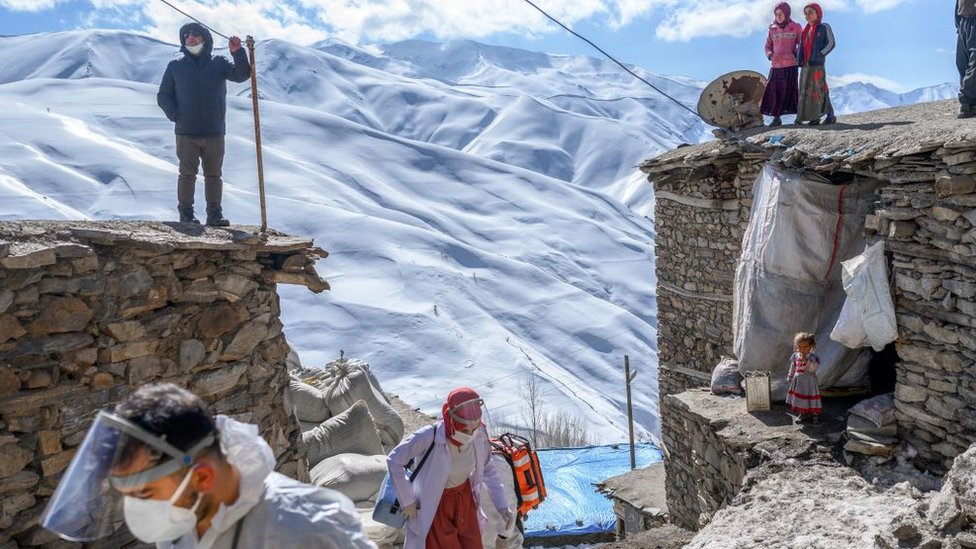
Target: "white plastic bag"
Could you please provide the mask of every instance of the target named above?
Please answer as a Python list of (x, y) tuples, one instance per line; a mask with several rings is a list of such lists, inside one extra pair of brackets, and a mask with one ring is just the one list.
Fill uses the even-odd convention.
[(838, 342), (849, 348), (853, 349), (868, 346), (869, 342), (866, 334), (864, 330), (864, 325), (856, 303), (849, 296), (844, 303), (837, 321), (830, 334), (830, 339)]
[(741, 383), (744, 379), (739, 370), (739, 362), (729, 357), (723, 357), (719, 364), (715, 366), (712, 373), (710, 386), (712, 393), (716, 395), (731, 394), (742, 395), (743, 391)]
[(842, 262), (844, 291), (855, 304), (863, 322), (863, 328), (867, 339), (873, 349), (879, 352), (889, 343), (898, 337), (896, 318), (892, 301), (882, 241), (870, 246), (860, 255)]

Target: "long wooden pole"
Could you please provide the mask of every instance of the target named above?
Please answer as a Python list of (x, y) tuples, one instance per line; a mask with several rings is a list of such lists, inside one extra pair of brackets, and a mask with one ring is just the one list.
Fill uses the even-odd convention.
[(634, 376), (631, 375), (629, 359), (629, 355), (625, 355), (626, 397), (627, 395), (627, 407), (629, 434), (630, 452), (631, 470), (636, 469), (636, 459), (635, 448), (633, 416), (631, 389), (631, 382), (636, 374), (634, 371)]
[(258, 175), (261, 217), (261, 233), (267, 233), (267, 221), (265, 189), (263, 170), (263, 162), (260, 127), (260, 120), (258, 96), (255, 62), (255, 43), (253, 37), (248, 34), (246, 41), (249, 52), (249, 56), (251, 71), (251, 84), (255, 134), (256, 152)]

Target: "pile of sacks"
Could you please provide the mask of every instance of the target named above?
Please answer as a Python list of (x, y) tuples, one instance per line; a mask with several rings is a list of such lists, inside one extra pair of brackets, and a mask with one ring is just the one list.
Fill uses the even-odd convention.
[(844, 448), (850, 452), (874, 456), (883, 456), (888, 457), (893, 455), (898, 441), (893, 392), (861, 401), (850, 409), (847, 421), (847, 441)]
[(285, 403), (287, 411), (295, 415), (301, 427), (300, 450), (308, 465), (311, 482), (315, 485), (339, 491), (357, 503), (366, 534), (380, 547), (390, 546), (402, 541), (402, 532), (370, 520), (373, 504), (387, 470), (385, 455), (402, 440), (404, 433), (403, 420), (395, 410), (366, 363), (355, 359), (343, 358), (328, 364), (323, 370), (307, 370), (292, 366), (290, 385)]

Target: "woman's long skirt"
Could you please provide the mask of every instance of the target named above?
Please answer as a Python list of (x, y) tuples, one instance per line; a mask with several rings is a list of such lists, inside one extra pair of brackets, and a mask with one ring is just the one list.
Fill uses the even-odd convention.
[(793, 67), (771, 68), (760, 106), (762, 114), (776, 117), (784, 115), (797, 113), (799, 91), (798, 86), (798, 66)]
[(456, 487), (445, 489), (440, 500), (431, 528), (428, 533), (425, 545), (427, 549), (483, 549), (483, 544), (478, 517), (478, 511), (475, 505), (470, 480)]
[(824, 115), (832, 113), (833, 109), (830, 101), (828, 85), (826, 79), (825, 67), (821, 65), (806, 65), (800, 70), (798, 111), (796, 121), (801, 122), (819, 121)]
[(786, 402), (790, 407), (791, 411), (795, 413), (810, 414), (821, 414), (822, 408), (818, 379), (814, 373), (802, 373), (804, 374), (795, 375), (789, 386)]

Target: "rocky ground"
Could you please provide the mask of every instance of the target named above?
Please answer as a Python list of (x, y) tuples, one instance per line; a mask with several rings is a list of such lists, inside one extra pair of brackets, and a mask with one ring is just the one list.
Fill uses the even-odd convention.
[(976, 547), (976, 446), (957, 459), (939, 491), (939, 479), (917, 471), (909, 464), (910, 454), (903, 454), (883, 466), (869, 459), (848, 467), (822, 448), (807, 455), (772, 460), (751, 471), (740, 494), (686, 545), (689, 549), (784, 549), (901, 548), (950, 549)]

